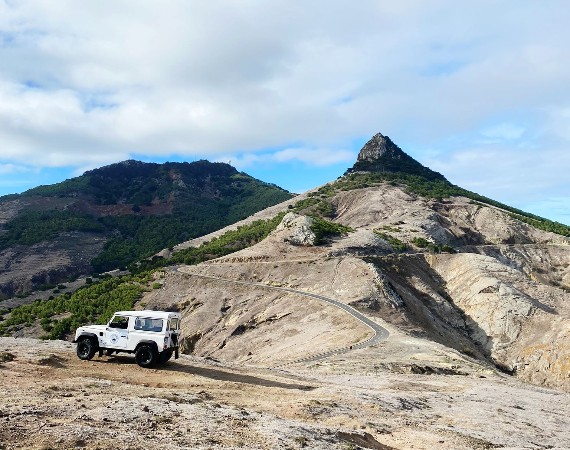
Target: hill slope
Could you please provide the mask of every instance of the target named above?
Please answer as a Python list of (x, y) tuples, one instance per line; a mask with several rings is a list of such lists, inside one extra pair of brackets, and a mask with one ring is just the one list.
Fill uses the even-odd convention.
[(275, 186), (255, 179), (226, 164), (201, 161), (190, 163), (170, 163), (160, 164), (127, 161), (87, 172), (83, 175), (54, 185), (35, 188), (20, 195), (13, 195), (0, 198), (0, 266), (4, 269), (0, 274), (0, 298), (25, 293), (42, 285), (53, 285), (81, 274), (111, 270), (153, 254), (161, 249), (217, 229), (291, 197), (291, 194)]
[[(144, 295), (143, 303), (148, 307), (177, 307), (185, 313), (185, 329), (193, 352), (233, 361), (279, 364), (338, 347), (345, 347), (365, 338), (367, 331), (338, 311), (325, 308), (317, 302), (301, 302), (290, 294), (266, 291), (255, 285), (234, 286), (227, 295), (227, 279), (292, 288), (327, 296), (357, 307), (390, 329), (392, 334), (383, 349), (402, 346), (398, 337), (401, 332), (423, 338), (413, 345), (422, 348), (435, 341), (529, 381), (569, 389), (570, 355), (566, 349), (570, 341), (570, 245), (567, 227), (556, 223), (561, 234), (545, 231), (549, 222), (539, 218), (531, 220), (507, 207), (452, 185), (440, 176), (418, 177), (417, 161), (412, 174), (398, 170), (394, 172), (350, 171), (345, 177), (301, 196), (283, 209), (304, 215), (325, 217), (352, 230), (324, 245), (295, 245), (295, 237), (307, 232), (300, 224), (281, 227), (260, 243), (236, 253), (198, 265), (184, 268), (183, 273), (167, 274), (162, 289)], [(399, 352), (392, 365), (406, 365), (407, 352)], [(188, 248), (208, 240), (206, 236), (195, 243), (190, 242), (178, 248)], [(367, 355), (377, 362), (377, 350), (370, 349)], [(191, 274), (204, 275), (220, 279), (195, 277)]]
[[(181, 310), (183, 359), (169, 363), (162, 371), (141, 372), (128, 356), (97, 357), (91, 362), (77, 361), (69, 344), (2, 338), (5, 403), (0, 405), (8, 422), (0, 436), (17, 445), (58, 448), (81, 445), (105, 448), (137, 444), (143, 435), (146, 444), (204, 448), (270, 448), (408, 448), (429, 449), (544, 448), (569, 446), (568, 394), (524, 384), (520, 380), (570, 391), (570, 241), (567, 227), (527, 215), (453, 185), (441, 177), (424, 173), (418, 163), (399, 166), (383, 160), (381, 171), (353, 170), (342, 178), (217, 231), (161, 252), (150, 264), (162, 270), (98, 282), (75, 293), (14, 310), (0, 322), (0, 332), (18, 336), (47, 332), (60, 337), (82, 322), (106, 318), (113, 307)], [(41, 417), (43, 430), (31, 440), (25, 433)], [(379, 339), (369, 339), (381, 329)]]

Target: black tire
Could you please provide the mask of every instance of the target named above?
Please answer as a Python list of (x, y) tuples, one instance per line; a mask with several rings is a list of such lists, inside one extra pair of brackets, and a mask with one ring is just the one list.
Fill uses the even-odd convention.
[(97, 350), (97, 345), (92, 338), (83, 338), (78, 341), (77, 346), (76, 352), (79, 359), (84, 360), (91, 360), (94, 356)]
[(137, 349), (135, 353), (135, 358), (138, 365), (145, 368), (153, 367), (158, 361), (158, 354), (154, 346), (147, 344), (141, 344)]
[(159, 363), (162, 364), (166, 364), (171, 358), (173, 354), (173, 350), (172, 349), (168, 349), (159, 354)]

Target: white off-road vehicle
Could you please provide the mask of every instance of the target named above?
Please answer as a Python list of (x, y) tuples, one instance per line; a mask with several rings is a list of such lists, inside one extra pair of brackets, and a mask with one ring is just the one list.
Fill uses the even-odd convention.
[(164, 364), (174, 355), (178, 358), (181, 313), (158, 311), (144, 310), (142, 311), (126, 311), (116, 312), (107, 325), (90, 325), (79, 327), (76, 331), (74, 343), (77, 343), (77, 356), (83, 360), (91, 360), (98, 351), (100, 357), (105, 353), (108, 357), (114, 353), (134, 353), (136, 361), (141, 367), (152, 367), (159, 363)]

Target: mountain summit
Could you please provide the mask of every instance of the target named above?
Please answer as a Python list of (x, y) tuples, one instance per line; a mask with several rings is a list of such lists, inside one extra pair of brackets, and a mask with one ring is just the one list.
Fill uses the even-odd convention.
[(346, 173), (357, 172), (405, 173), (407, 174), (420, 176), (429, 180), (446, 180), (444, 176), (424, 166), (407, 154), (400, 148), (387, 136), (377, 132), (364, 146), (360, 151), (356, 162), (352, 168)]

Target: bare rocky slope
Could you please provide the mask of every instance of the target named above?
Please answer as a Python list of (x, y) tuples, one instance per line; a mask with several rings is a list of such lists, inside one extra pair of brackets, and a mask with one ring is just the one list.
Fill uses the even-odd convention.
[[(152, 308), (176, 307), (183, 312), (188, 349), (198, 355), (265, 365), (280, 364), (308, 354), (326, 351), (334, 346), (353, 345), (366, 337), (367, 329), (356, 321), (347, 320), (344, 312), (321, 303), (267, 287), (280, 286), (327, 296), (357, 307), (369, 315), (406, 333), (445, 345), (529, 382), (570, 391), (570, 238), (540, 230), (515, 218), (506, 211), (459, 196), (438, 200), (426, 199), (392, 183), (379, 182), (375, 186), (349, 190), (335, 189), (335, 182), (259, 214), (255, 218), (269, 216), (316, 198), (328, 202), (334, 212), (333, 221), (352, 228), (351, 232), (336, 238), (327, 245), (312, 246), (307, 219), (291, 213), (268, 238), (256, 245), (223, 258), (165, 273), (163, 288), (147, 295), (141, 303)], [(382, 157), (384, 150), (371, 151), (371, 146), (383, 146), (389, 138), (373, 137), (361, 153), (361, 158)], [(454, 249), (452, 253), (437, 253), (416, 243), (423, 241)], [(181, 245), (178, 249), (201, 244), (224, 230)], [(392, 247), (405, 242), (408, 250), (398, 252)], [(230, 285), (226, 280), (237, 280), (255, 284)], [(399, 155), (391, 146), (389, 154)], [(204, 275), (219, 279), (198, 277)]]
[[(258, 364), (279, 364), (312, 352), (324, 351), (340, 343), (350, 345), (365, 337), (366, 331), (359, 323), (343, 320), (343, 312), (294, 295), (253, 285), (229, 285), (221, 281), (191, 276), (193, 274), (286, 287), (328, 296), (359, 307), (369, 315), (417, 336), (432, 340), (492, 364), (525, 380), (563, 389), (570, 389), (569, 364), (570, 294), (564, 287), (570, 271), (570, 243), (567, 238), (535, 229), (494, 208), (470, 204), (465, 198), (454, 198), (443, 203), (430, 201), (408, 194), (400, 187), (385, 185), (339, 193), (331, 199), (339, 212), (335, 220), (355, 230), (325, 246), (294, 245), (290, 236), (304, 232), (296, 228), (281, 227), (259, 244), (223, 258), (165, 273), (163, 288), (144, 297), (145, 307), (158, 308), (176, 307), (184, 313), (185, 333), (192, 351), (199, 355)], [(435, 254), (418, 248), (396, 255), (388, 243), (372, 230), (390, 230), (391, 235), (408, 242), (416, 238), (453, 244), (457, 252)]]

